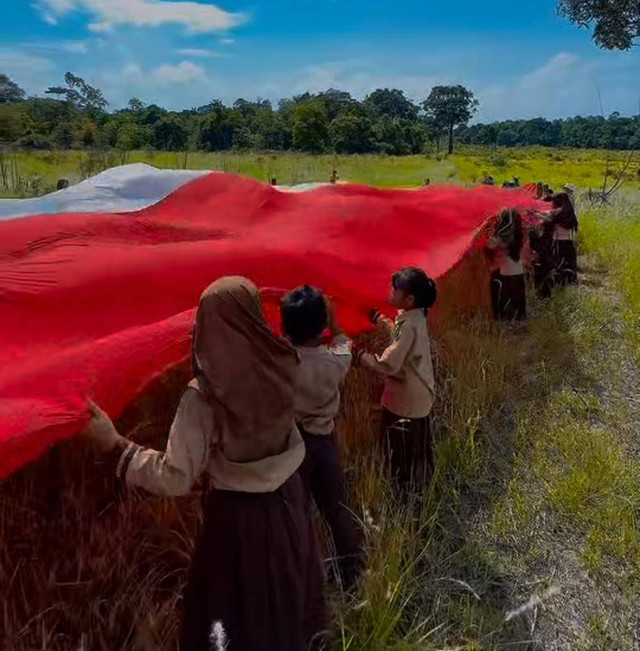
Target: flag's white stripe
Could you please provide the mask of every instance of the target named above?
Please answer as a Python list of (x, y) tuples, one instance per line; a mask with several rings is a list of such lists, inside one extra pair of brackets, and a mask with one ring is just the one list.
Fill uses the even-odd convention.
[[(177, 170), (159, 169), (143, 163), (137, 163), (111, 168), (77, 184), (56, 192), (41, 197), (26, 199), (0, 199), (0, 220), (9, 219), (40, 214), (103, 212), (127, 212), (139, 210), (155, 204), (189, 181), (211, 172), (207, 170)], [(325, 184), (312, 182), (291, 186), (276, 186), (278, 190), (289, 192), (303, 192)]]
[(156, 203), (186, 183), (210, 172), (206, 170), (170, 170), (158, 169), (142, 163), (137, 163), (112, 168), (77, 184), (56, 192), (41, 197), (29, 199), (0, 199), (0, 220), (39, 214), (48, 214), (70, 212), (125, 212), (139, 210)]

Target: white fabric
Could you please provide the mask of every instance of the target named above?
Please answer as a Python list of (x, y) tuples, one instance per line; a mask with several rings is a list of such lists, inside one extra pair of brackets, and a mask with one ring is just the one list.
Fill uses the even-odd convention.
[(572, 230), (563, 227), (559, 225), (556, 225), (554, 231), (554, 240), (559, 241), (573, 240), (574, 238)]
[(39, 214), (50, 214), (66, 212), (128, 212), (142, 209), (158, 202), (187, 182), (211, 172), (207, 170), (173, 170), (159, 169), (143, 163), (136, 163), (127, 165), (111, 168), (75, 185), (41, 197), (29, 199), (0, 199), (0, 220)]

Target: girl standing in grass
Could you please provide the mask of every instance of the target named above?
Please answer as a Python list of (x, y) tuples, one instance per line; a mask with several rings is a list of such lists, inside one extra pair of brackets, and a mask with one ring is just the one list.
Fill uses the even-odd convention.
[(548, 218), (554, 226), (554, 248), (556, 267), (556, 277), (561, 285), (576, 283), (578, 278), (577, 273), (577, 252), (574, 240), (578, 227), (578, 221), (570, 198), (567, 193), (563, 192), (554, 195), (552, 199), (552, 211)]
[(379, 357), (363, 351), (358, 357), (359, 364), (385, 376), (385, 387), (382, 399), (383, 412), (382, 425), (388, 467), (392, 478), (403, 488), (415, 487), (421, 489), (430, 482), (434, 468), (433, 444), (429, 418), (435, 399), (435, 385), (426, 315), (429, 309), (434, 305), (437, 295), (435, 282), (421, 269), (410, 267), (394, 274), (392, 278), (392, 289), (389, 301), (399, 312), (393, 324), (376, 313), (373, 318), (374, 322), (380, 321), (392, 330), (393, 342)]
[(182, 651), (208, 650), (213, 630), (219, 640), (226, 639), (228, 651), (305, 651), (325, 627), (322, 569), (304, 489), (297, 471), (305, 455), (304, 444), (294, 421), (294, 381), (298, 362), (295, 350), (287, 341), (274, 335), (264, 318), (257, 288), (247, 278), (231, 277), (214, 282), (201, 296), (194, 333), (194, 377), (183, 396), (170, 432), (165, 452), (146, 449), (118, 434), (108, 416), (95, 405), (91, 406), (93, 417), (88, 433), (102, 448), (117, 457), (117, 475), (127, 483), (161, 495), (186, 495), (201, 475), (207, 474), (212, 487), (206, 498), (203, 526), (196, 547), (186, 592), (181, 644)]
[(494, 271), (492, 272), (490, 288), (492, 307), (495, 318), (502, 320), (521, 320), (526, 318), (526, 285), (524, 275), (522, 256), (524, 241), (521, 214), (516, 209), (506, 209), (500, 213), (494, 233), (487, 246), (489, 250), (493, 252), (493, 259)]

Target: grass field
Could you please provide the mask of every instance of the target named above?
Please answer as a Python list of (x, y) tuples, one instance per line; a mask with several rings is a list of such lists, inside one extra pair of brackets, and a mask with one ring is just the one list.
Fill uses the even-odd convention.
[[(479, 181), (485, 173), (492, 174), (500, 183), (517, 175), (523, 183), (543, 181), (557, 188), (568, 182), (583, 188), (595, 188), (601, 185), (608, 160), (613, 170), (625, 160), (625, 154), (591, 150), (565, 150), (533, 148), (491, 151), (487, 149), (468, 147), (451, 157), (408, 156), (404, 157), (360, 156), (313, 156), (293, 153), (267, 154), (181, 152), (91, 152), (75, 151), (53, 152), (20, 152), (4, 155), (0, 160), (0, 193), (5, 196), (31, 196), (54, 190), (58, 178), (66, 178), (71, 182), (76, 182), (109, 167), (126, 163), (144, 162), (162, 168), (214, 169), (242, 174), (267, 182), (274, 176), (282, 186), (315, 181), (327, 181), (333, 168), (337, 169), (342, 180), (386, 187), (415, 187), (423, 184), (426, 177), (435, 183), (455, 182), (472, 183)], [(630, 166), (625, 178), (630, 187), (640, 188), (640, 154), (635, 163)]]
[[(531, 295), (529, 323), (501, 329), (481, 315), (462, 316), (457, 308), (485, 287), (478, 285), (480, 259), (471, 260), (442, 283), (439, 313), (432, 327), (440, 399), (436, 408), (437, 477), (429, 492), (408, 506), (400, 504), (381, 477), (379, 459), (370, 450), (378, 425), (378, 386), (359, 371), (352, 371), (345, 389), (340, 427), (353, 503), (366, 526), (369, 569), (357, 597), (350, 599), (330, 590), (336, 628), (332, 648), (353, 651), (548, 649), (635, 651), (640, 647), (640, 371), (640, 208), (633, 192), (624, 192), (609, 206), (595, 209), (584, 206), (580, 216), (581, 283), (542, 303)], [(0, 628), (11, 651), (124, 650), (174, 651), (180, 598), (198, 517), (198, 497), (168, 500), (135, 493), (115, 494), (112, 479), (103, 473), (80, 442), (70, 442), (0, 486)], [(407, 159), (280, 157), (276, 171), (257, 156), (241, 155), (187, 159), (189, 168), (226, 160), (227, 168), (258, 176), (276, 175), (281, 183), (323, 179), (335, 164), (344, 179), (384, 185), (417, 185), (429, 174), (433, 180), (470, 181), (485, 170), (502, 180), (527, 169), (555, 185), (568, 180), (584, 188), (598, 181), (606, 156), (600, 152), (554, 152), (563, 159), (548, 164), (550, 152), (516, 151), (501, 176), (487, 163), (491, 153), (467, 151), (447, 161)], [(122, 419), (121, 428), (143, 443), (160, 445), (187, 375), (185, 369), (155, 385)], [(25, 159), (44, 177), (71, 175), (79, 153)], [(152, 163), (176, 167), (176, 154), (157, 154)], [(371, 347), (385, 343), (373, 337)]]

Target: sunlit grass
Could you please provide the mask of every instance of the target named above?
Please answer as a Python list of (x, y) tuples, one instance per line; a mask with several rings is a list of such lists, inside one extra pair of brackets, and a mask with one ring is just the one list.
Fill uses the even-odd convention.
[[(265, 182), (275, 178), (280, 185), (327, 181), (333, 169), (338, 169), (341, 180), (383, 187), (421, 187), (427, 178), (437, 184), (450, 182), (465, 183), (479, 182), (485, 173), (491, 173), (499, 183), (518, 176), (523, 183), (546, 182), (558, 189), (567, 182), (585, 188), (600, 188), (607, 165), (615, 168), (625, 156), (621, 152), (608, 153), (598, 150), (565, 150), (538, 148), (501, 149), (493, 153), (489, 148), (460, 146), (452, 157), (434, 154), (398, 157), (374, 155), (347, 156), (329, 155), (315, 156), (288, 152), (284, 153), (200, 152), (112, 151), (102, 152), (80, 151), (33, 151), (8, 154), (15, 174), (21, 180), (0, 188), (0, 193), (6, 196), (29, 196), (53, 191), (59, 178), (66, 178), (73, 183), (114, 165), (142, 162), (162, 168), (222, 170), (249, 176)], [(626, 182), (629, 187), (639, 187), (633, 166), (627, 173)]]

